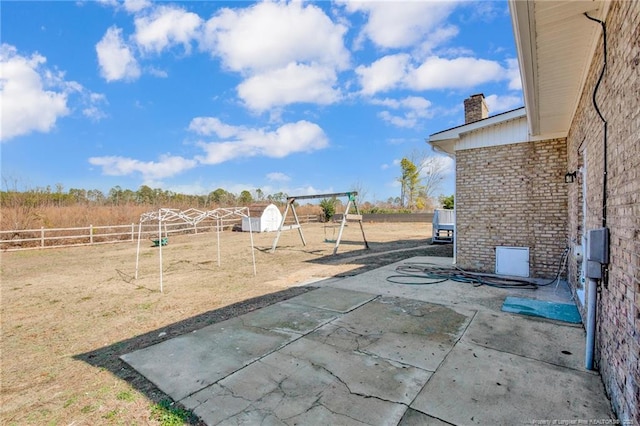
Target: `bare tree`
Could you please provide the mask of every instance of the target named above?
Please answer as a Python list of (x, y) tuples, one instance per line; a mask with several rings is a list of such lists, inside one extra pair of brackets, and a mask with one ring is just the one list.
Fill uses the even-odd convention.
[(433, 199), (436, 195), (437, 191), (440, 189), (447, 170), (447, 165), (446, 160), (442, 157), (437, 157), (433, 156), (428, 158), (422, 163), (421, 178), (422, 184), (423, 184), (426, 197)]
[(433, 204), (433, 200), (441, 186), (447, 170), (447, 160), (440, 156), (436, 156), (426, 150), (415, 149), (402, 160), (409, 160), (401, 165), (403, 172), (403, 177), (399, 179), (401, 183), (407, 182), (406, 169), (407, 164), (415, 166), (415, 173), (417, 176), (417, 181), (414, 187), (418, 194), (412, 194), (408, 196), (407, 186), (403, 184), (401, 199), (403, 204), (406, 198), (408, 202), (407, 207), (411, 208), (415, 206), (422, 208), (428, 207)]
[(357, 180), (357, 181), (351, 184), (350, 186), (350, 190), (358, 193), (358, 200), (360, 203), (364, 203), (368, 193), (368, 189), (366, 188), (364, 184), (361, 180)]

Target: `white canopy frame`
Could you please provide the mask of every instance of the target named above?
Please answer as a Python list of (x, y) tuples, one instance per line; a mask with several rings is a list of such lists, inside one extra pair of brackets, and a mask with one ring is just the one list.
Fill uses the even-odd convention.
[[(235, 216), (242, 217), (250, 217), (250, 210), (246, 207), (232, 207), (230, 208), (218, 208), (214, 210), (203, 211), (193, 208), (183, 211), (165, 208), (144, 213), (140, 217), (136, 258), (135, 279), (138, 279), (140, 247), (143, 223), (150, 221), (158, 221), (158, 227), (159, 268), (160, 276), (160, 290), (163, 294), (163, 258), (162, 254), (163, 240), (163, 235), (162, 231), (164, 223), (164, 236), (168, 239), (168, 233), (166, 227), (166, 222), (180, 222), (189, 224), (195, 227), (198, 223), (208, 218), (216, 220), (217, 248), (217, 262), (219, 267), (221, 264), (220, 235), (220, 231), (222, 227), (222, 220)], [(249, 230), (254, 276), (257, 276), (256, 267), (253, 234), (250, 224)]]

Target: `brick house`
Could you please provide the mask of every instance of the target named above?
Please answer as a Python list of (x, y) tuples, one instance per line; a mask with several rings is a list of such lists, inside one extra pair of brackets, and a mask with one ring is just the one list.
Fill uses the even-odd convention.
[[(454, 157), (456, 162), (456, 221), (455, 262), (458, 267), (489, 272), (499, 271), (501, 258), (523, 260), (508, 250), (526, 250), (525, 273), (532, 277), (554, 277), (566, 248), (568, 252), (566, 275), (587, 329), (587, 343), (593, 335), (593, 367), (599, 370), (614, 410), (620, 420), (632, 424), (640, 424), (640, 1), (525, 1), (509, 0), (526, 107), (489, 117), (481, 93), (465, 100), (465, 124), (433, 134), (428, 141), (433, 147)], [(586, 262), (589, 238), (597, 228), (608, 228), (609, 238), (603, 240), (601, 249), (608, 250), (608, 263), (593, 269), (593, 262)]]

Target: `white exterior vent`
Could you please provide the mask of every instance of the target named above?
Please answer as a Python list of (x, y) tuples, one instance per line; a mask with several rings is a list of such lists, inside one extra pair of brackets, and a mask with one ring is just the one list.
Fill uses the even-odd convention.
[(529, 247), (510, 247), (498, 246), (496, 249), (496, 265), (495, 269), (497, 275), (502, 275), (524, 277), (529, 277)]

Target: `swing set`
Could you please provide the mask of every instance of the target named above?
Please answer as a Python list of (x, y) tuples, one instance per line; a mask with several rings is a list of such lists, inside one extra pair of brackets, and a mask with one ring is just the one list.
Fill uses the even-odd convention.
[[(297, 229), (304, 247), (306, 243), (302, 230), (295, 208), (295, 201), (305, 199), (312, 199), (340, 197), (347, 197), (348, 201), (343, 215), (339, 225), (337, 223), (328, 227), (333, 227), (334, 237), (336, 227), (339, 228), (333, 251), (334, 256), (337, 253), (345, 226), (348, 221), (356, 221), (359, 223), (365, 248), (369, 250), (369, 245), (367, 241), (363, 227), (362, 218), (357, 203), (357, 192), (349, 192), (325, 194), (308, 195), (288, 197), (286, 207), (272, 247), (271, 252), (275, 252), (282, 231)], [(288, 225), (284, 225), (290, 209), (294, 219), (294, 224)], [(327, 240), (327, 228), (325, 225), (325, 241), (330, 242), (334, 240)], [(356, 214), (348, 213), (353, 205)]]

